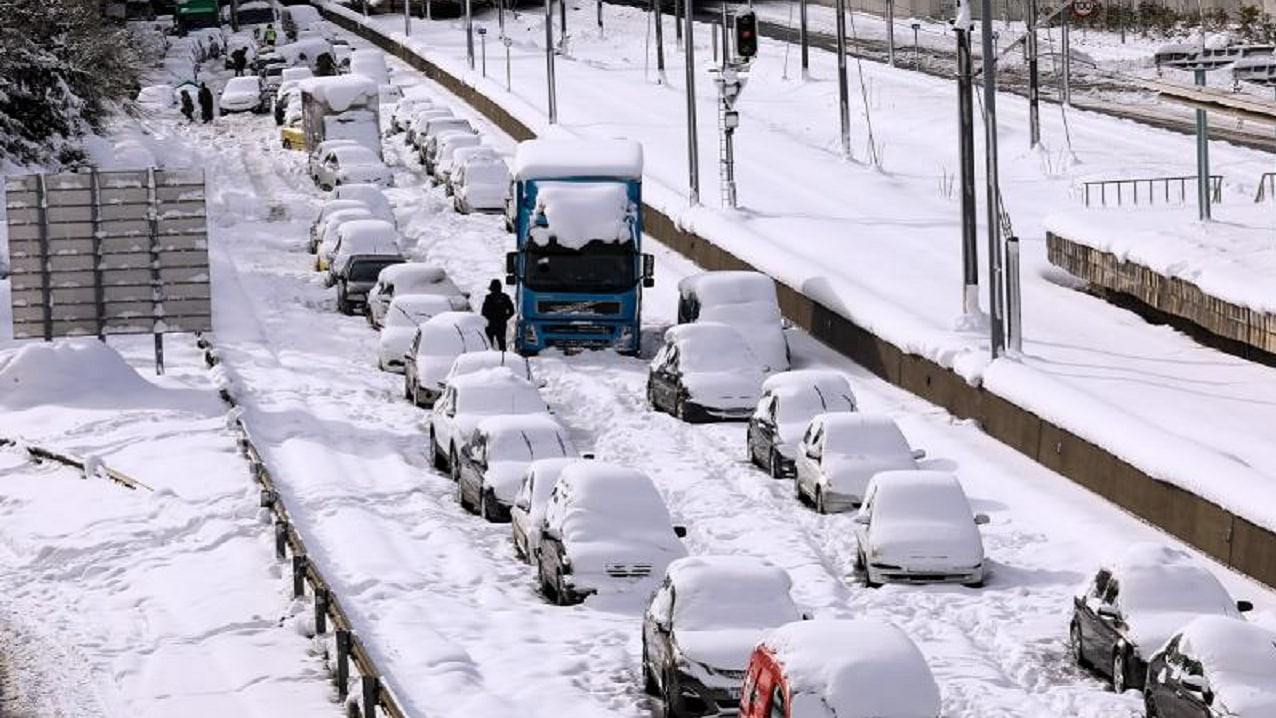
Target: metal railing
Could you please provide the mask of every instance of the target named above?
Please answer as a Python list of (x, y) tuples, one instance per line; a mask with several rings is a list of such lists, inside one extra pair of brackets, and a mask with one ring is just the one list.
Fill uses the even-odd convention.
[[(1159, 201), (1166, 203), (1174, 202), (1187, 203), (1187, 185), (1196, 185), (1197, 175), (1188, 176), (1103, 180), (1084, 182), (1084, 200), (1087, 207), (1092, 205), (1092, 197), (1096, 198), (1102, 206), (1107, 206), (1111, 198), (1118, 207), (1129, 201), (1133, 205), (1145, 204), (1152, 205)], [(1221, 202), (1222, 175), (1210, 175), (1210, 202), (1215, 204)]]
[(1257, 191), (1254, 200), (1255, 203), (1261, 202), (1266, 198), (1269, 192), (1276, 197), (1276, 172), (1265, 172), (1260, 178)]
[(85, 479), (96, 478), (104, 478), (133, 490), (142, 489), (153, 491), (152, 487), (98, 461), (81, 459), (67, 453), (9, 438), (0, 437), (0, 448), (12, 447), (25, 451), (33, 462), (38, 464), (48, 460), (80, 471)]

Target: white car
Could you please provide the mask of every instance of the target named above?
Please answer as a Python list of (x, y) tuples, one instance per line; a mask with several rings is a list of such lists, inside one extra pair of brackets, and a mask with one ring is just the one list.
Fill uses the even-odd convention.
[(429, 294), (447, 297), (453, 310), (466, 311), (470, 309), (467, 296), (455, 286), (441, 267), (421, 262), (409, 262), (389, 267), (383, 271), (369, 295), (367, 319), (374, 328), (380, 328), (390, 303), (395, 296), (410, 294)]
[(333, 193), (333, 198), (337, 200), (356, 200), (365, 204), (375, 217), (391, 223), (397, 226), (397, 219), (389, 202), (381, 188), (374, 184), (368, 183), (351, 183), (337, 186)]
[(819, 414), (812, 418), (795, 452), (795, 494), (800, 501), (810, 501), (819, 513), (830, 513), (848, 510), (861, 504), (873, 475), (882, 471), (918, 469), (917, 460), (924, 457), (924, 451), (913, 449), (892, 419), (886, 416), (844, 412)]
[(530, 360), (520, 354), (493, 349), (488, 351), (468, 352), (457, 357), (447, 375), (445, 383), (451, 382), (454, 378), (486, 369), (501, 367), (507, 368), (516, 375), (521, 377), (538, 386), (543, 386), (543, 382), (539, 381), (534, 377)]
[(347, 146), (361, 146), (359, 142), (353, 139), (341, 138), (324, 140), (313, 148), (307, 148), (311, 151), (308, 157), (308, 173), (312, 180), (317, 180), (318, 171), (323, 160), (329, 151), (338, 147)]
[(452, 158), (457, 150), (464, 147), (479, 147), (482, 140), (478, 135), (469, 132), (457, 131), (449, 131), (438, 136), (433, 155), (433, 164), (432, 177), (437, 184), (447, 185), (452, 171)]
[(478, 514), (490, 522), (501, 523), (510, 521), (510, 512), (521, 484), (525, 468), (534, 460), (577, 457), (578, 453), (566, 429), (546, 413), (488, 417), (479, 422), (458, 451), (459, 465), (453, 473), (457, 477), (459, 501), (462, 507)]
[(369, 48), (367, 49), (359, 49), (352, 51), (349, 61), (349, 70), (351, 74), (362, 75), (372, 80), (378, 85), (389, 84), (389, 76), (383, 51)]
[(742, 683), (746, 686), (767, 686), (768, 690), (753, 690), (743, 694), (740, 706), (741, 716), (770, 716), (794, 718), (938, 718), (941, 708), (940, 691), (921, 651), (903, 631), (888, 622), (862, 619), (798, 621), (781, 626), (764, 639), (754, 651)]
[(795, 461), (798, 445), (812, 418), (820, 413), (848, 413), (857, 411), (857, 402), (849, 381), (845, 375), (833, 370), (807, 369), (777, 373), (767, 378), (762, 385), (762, 396), (749, 420), (747, 435), (747, 447), (750, 459), (755, 464), (767, 470), (773, 478), (792, 477), (796, 472)]
[(510, 511), (512, 538), (516, 554), (527, 563), (533, 562), (539, 542), (539, 527), (544, 515), (544, 511), (559, 475), (565, 467), (584, 459), (572, 458), (537, 459), (526, 466), (522, 476), (520, 487)]
[(649, 477), (636, 469), (595, 461), (581, 461), (563, 469), (546, 506), (536, 555), (537, 573), (543, 595), (553, 603), (564, 605), (578, 602), (595, 593), (647, 595), (672, 561), (686, 556), (686, 549), (678, 539), (686, 533), (684, 527), (674, 526), (667, 507)]
[(488, 350), (489, 346), (486, 337), (486, 320), (473, 312), (455, 311), (437, 315), (419, 326), (405, 358), (405, 396), (417, 406), (433, 407), (444, 388), (443, 380), (457, 356), (467, 352)]
[(433, 317), (444, 312), (453, 310), (451, 302), (444, 296), (422, 294), (402, 294), (391, 301), (380, 330), (378, 352), (378, 367), (385, 371), (401, 373), (404, 371), (405, 356), (410, 348), (419, 326)]
[(434, 119), (451, 118), (455, 116), (450, 108), (437, 105), (433, 105), (422, 108), (415, 108), (410, 115), (405, 127), (404, 143), (418, 149), (418, 135), (423, 133), (428, 122)]
[(229, 79), (223, 89), (219, 101), (219, 107), (223, 113), (246, 112), (262, 113), (266, 111), (265, 92), (260, 78), (256, 76), (244, 76)]
[(787, 572), (765, 560), (747, 556), (706, 556), (683, 557), (669, 564), (663, 583), (653, 596), (644, 615), (642, 634), (642, 671), (646, 691), (660, 695), (667, 715), (731, 714), (739, 707), (743, 675), (755, 646), (775, 628), (804, 618), (790, 594), (791, 580)]
[(139, 106), (149, 109), (156, 110), (172, 108), (178, 101), (172, 85), (160, 84), (142, 87), (135, 100)]
[(394, 133), (406, 131), (411, 116), (414, 112), (434, 107), (434, 102), (431, 98), (416, 96), (405, 96), (397, 101), (393, 107), (390, 116), (390, 132)]
[(349, 199), (334, 198), (324, 203), (309, 229), (308, 252), (313, 254), (317, 252), (322, 235), (322, 231), (328, 218), (337, 212), (343, 210), (363, 210), (368, 217), (372, 217), (370, 209), (366, 204), (361, 201)]
[(326, 215), (316, 231), (317, 239), (315, 243), (315, 271), (328, 271), (333, 249), (336, 244), (340, 227), (347, 222), (369, 220), (376, 219), (365, 206), (361, 207), (338, 209)]
[(465, 214), (476, 211), (489, 212), (501, 212), (505, 206), (505, 195), (508, 190), (511, 177), (508, 167), (502, 159), (493, 153), (476, 153), (470, 155), (453, 170), (451, 181), (453, 189), (454, 206), (457, 211)]
[(466, 119), (450, 116), (428, 118), (422, 126), (417, 128), (414, 140), (418, 152), (418, 156), (428, 174), (434, 174), (434, 154), (438, 148), (438, 140), (446, 132), (465, 132), (471, 134), (478, 134)]
[(328, 266), (327, 285), (332, 286), (341, 278), (340, 274), (347, 258), (356, 255), (401, 255), (398, 233), (393, 224), (377, 219), (359, 219), (341, 223), (336, 232), (336, 241), (326, 259)]
[(447, 176), (447, 180), (444, 185), (446, 195), (453, 196), (455, 192), (456, 184), (459, 180), (462, 167), (473, 159), (500, 159), (495, 149), (490, 146), (482, 144), (473, 144), (473, 145), (458, 147), (453, 153), (451, 160), (451, 168)]
[(1276, 715), (1276, 632), (1249, 622), (1218, 616), (1202, 616), (1192, 620), (1180, 629), (1149, 661), (1144, 698), (1147, 716), (1205, 718), (1269, 718)]
[(684, 421), (744, 420), (752, 413), (759, 399), (762, 384), (766, 376), (766, 367), (754, 357), (747, 344), (736, 330), (725, 324), (714, 322), (699, 322), (673, 326), (666, 331), (664, 343), (650, 364), (647, 385), (647, 399), (653, 409), (665, 411)]
[(370, 183), (382, 187), (393, 186), (393, 178), (391, 170), (370, 150), (360, 145), (348, 145), (334, 148), (328, 151), (322, 156), (316, 169), (315, 182), (320, 188), (329, 190), (340, 185), (350, 183)]
[(440, 470), (449, 472), (455, 480), (461, 467), (457, 460), (460, 446), (484, 418), (501, 415), (549, 414), (550, 409), (534, 385), (504, 369), (489, 369), (460, 377), (446, 386), (434, 406), (429, 419), (429, 444), (434, 466)]
[(937, 471), (887, 471), (879, 473), (871, 480), (861, 510), (853, 517), (858, 544), (856, 567), (869, 587), (888, 582), (917, 583), (959, 583), (971, 587), (981, 586), (985, 578), (984, 550), (978, 526), (989, 522), (987, 515), (973, 513), (960, 483), (952, 473)]
[(748, 271), (710, 271), (684, 278), (679, 283), (678, 323), (714, 321), (730, 324), (738, 330), (748, 343), (754, 354), (772, 371), (783, 371), (790, 367), (790, 353), (784, 331), (787, 326), (779, 308), (774, 279), (764, 274)]

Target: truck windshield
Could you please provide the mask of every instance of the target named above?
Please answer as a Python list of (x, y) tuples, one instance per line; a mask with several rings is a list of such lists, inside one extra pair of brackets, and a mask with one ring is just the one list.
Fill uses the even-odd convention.
[(549, 292), (595, 293), (613, 293), (627, 291), (635, 287), (637, 279), (635, 273), (636, 263), (632, 245), (595, 241), (578, 250), (555, 247), (529, 246), (524, 283), (531, 290)]

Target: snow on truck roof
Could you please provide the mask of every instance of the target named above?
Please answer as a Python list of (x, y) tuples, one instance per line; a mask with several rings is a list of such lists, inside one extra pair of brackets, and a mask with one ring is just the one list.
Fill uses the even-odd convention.
[(537, 179), (558, 179), (592, 177), (618, 177), (628, 179), (641, 179), (643, 163), (642, 147), (638, 142), (627, 140), (528, 140), (519, 144), (515, 157), (513, 173), (516, 180)]
[(774, 631), (763, 642), (782, 666), (789, 685), (793, 714), (797, 716), (799, 700), (813, 700), (811, 715), (831, 715), (837, 718), (875, 718), (880, 716), (930, 718), (940, 714), (940, 693), (930, 669), (918, 648), (902, 630), (889, 623), (863, 619), (800, 621), (784, 625)]
[(614, 243), (632, 241), (632, 231), (630, 223), (631, 203), (624, 186), (613, 183), (564, 183), (543, 184), (537, 195), (537, 214), (544, 214), (548, 227), (533, 227), (529, 237), (534, 244), (545, 245), (552, 239), (561, 247), (579, 249), (591, 241), (597, 240)]
[(325, 104), (332, 110), (338, 112), (344, 111), (357, 103), (376, 103), (379, 97), (377, 83), (369, 78), (357, 75), (343, 75), (339, 76), (314, 77), (301, 80), (299, 85), (304, 93), (309, 94)]

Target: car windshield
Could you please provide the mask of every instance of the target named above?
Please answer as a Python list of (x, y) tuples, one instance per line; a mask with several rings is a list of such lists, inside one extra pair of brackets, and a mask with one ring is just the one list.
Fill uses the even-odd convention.
[(758, 365), (749, 352), (741, 345), (735, 342), (717, 341), (710, 341), (711, 337), (680, 342), (679, 350), (681, 358), (679, 367), (685, 372), (728, 372), (758, 369)]
[(349, 270), (348, 279), (353, 282), (375, 282), (382, 269), (386, 267), (401, 262), (401, 260), (391, 259), (387, 259), (381, 260), (364, 260), (353, 262)]
[(1128, 568), (1120, 577), (1120, 589), (1119, 600), (1123, 609), (1130, 613), (1180, 612), (1198, 614), (1226, 614), (1235, 612), (1235, 605), (1226, 590), (1208, 570), (1191, 564), (1181, 564)]
[(439, 297), (440, 302), (393, 302), (385, 316), (385, 325), (391, 327), (413, 328), (432, 317), (442, 312), (450, 310), (450, 306), (445, 298)]
[(814, 415), (821, 413), (842, 413), (856, 411), (853, 399), (844, 392), (835, 393), (823, 391), (818, 387), (812, 387), (807, 390), (787, 396), (782, 396), (777, 403), (776, 421), (784, 423), (809, 421)]
[(240, 77), (229, 80), (226, 86), (226, 90), (230, 91), (241, 92), (258, 91), (258, 79), (254, 77)]
[(576, 293), (611, 293), (625, 291), (633, 288), (637, 280), (635, 273), (636, 264), (632, 246), (608, 242), (590, 242), (580, 250), (530, 245), (524, 280), (527, 287), (531, 290)]
[(458, 413), (484, 415), (519, 414), (544, 412), (548, 409), (536, 389), (528, 385), (519, 388), (504, 382), (490, 385), (478, 385), (467, 387), (463, 393), (458, 390), (456, 404)]
[(537, 459), (550, 458), (560, 458), (570, 455), (569, 441), (557, 430), (521, 430), (502, 432), (492, 435), (488, 444), (488, 461), (508, 461), (529, 462)]

